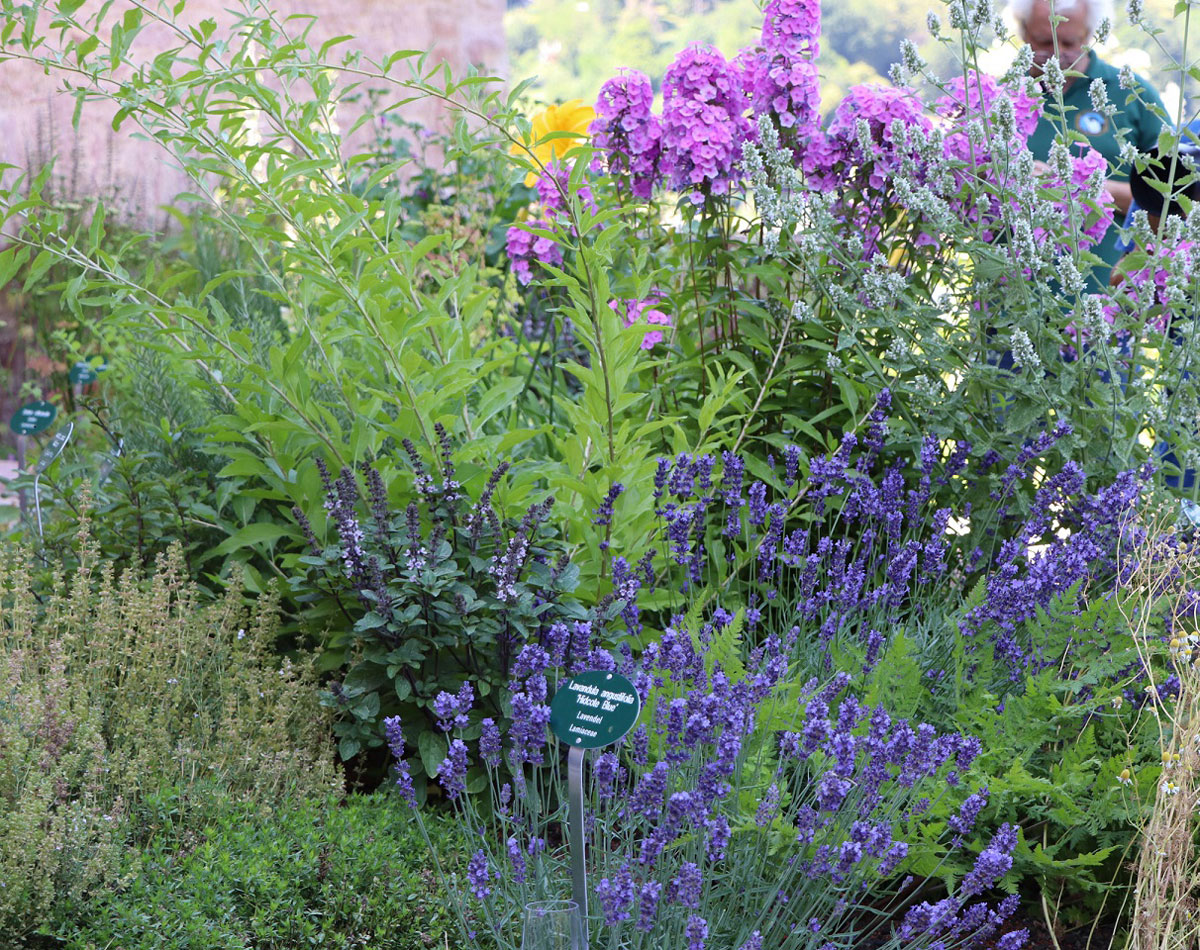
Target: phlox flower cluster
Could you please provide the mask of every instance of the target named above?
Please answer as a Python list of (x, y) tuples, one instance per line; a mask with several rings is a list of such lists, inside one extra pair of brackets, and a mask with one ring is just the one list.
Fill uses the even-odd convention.
[(680, 52), (666, 72), (663, 87), (664, 97), (661, 169), (668, 186), (688, 193), (691, 201), (700, 205), (707, 196), (728, 194), (740, 178), (736, 167), (742, 152), (742, 144), (751, 134), (741, 71), (712, 47), (692, 46)]
[(591, 126), (592, 142), (599, 152), (594, 164), (595, 170), (606, 170), (615, 177), (626, 180), (633, 196), (647, 200), (660, 179), (658, 167), (662, 135), (662, 121), (651, 112), (654, 96), (649, 78), (638, 70), (623, 70), (615, 77), (605, 82), (601, 88), (596, 107), (597, 117)]
[(920, 100), (911, 90), (874, 84), (853, 86), (834, 112), (824, 136), (814, 138), (804, 155), (804, 167), (812, 182), (826, 191), (851, 185), (878, 193), (884, 190), (893, 175), (901, 169), (905, 161), (913, 158), (910, 129), (930, 130), (931, 125)]
[(1015, 85), (1004, 85), (979, 70), (968, 69), (965, 77), (956, 77), (948, 83), (945, 94), (934, 102), (934, 112), (944, 126), (943, 143), (944, 153), (952, 165), (948, 198), (958, 219), (979, 225), (984, 240), (991, 240), (1001, 217), (1001, 195), (1012, 193), (1020, 173), (1016, 157), (1027, 148), (1025, 143), (1036, 127), (1040, 113), (1040, 103), (1025, 80)]
[(1193, 319), (1200, 299), (1200, 256), (1194, 243), (1187, 240), (1150, 245), (1141, 266), (1132, 266), (1126, 271), (1118, 292), (1113, 295), (1105, 306), (1105, 316), (1111, 324), (1119, 312), (1133, 313), (1159, 333), (1167, 333), (1178, 318)]
[(558, 161), (550, 161), (535, 179), (534, 186), (538, 195), (542, 218), (531, 218), (522, 224), (510, 226), (506, 233), (506, 251), (513, 271), (521, 285), (527, 284), (534, 278), (534, 264), (561, 267), (563, 263), (562, 247), (552, 235), (559, 229), (574, 230), (568, 211), (566, 196), (573, 193), (587, 210), (594, 213), (598, 208), (590, 187), (585, 183), (574, 189), (570, 181), (572, 170), (571, 165)]
[(819, 0), (771, 0), (764, 9), (764, 18), (759, 47), (743, 51), (739, 59), (746, 77), (745, 82), (754, 115), (770, 115), (781, 129), (794, 130), (792, 141), (797, 155), (802, 153), (809, 135), (818, 131), (820, 120), (820, 88), (816, 64), (821, 26)]
[[(538, 177), (534, 185), (544, 214), (553, 219), (559, 217), (566, 209), (566, 200), (565, 196), (572, 193), (570, 179), (572, 170), (571, 166), (560, 162), (551, 162)], [(582, 183), (574, 193), (583, 206), (593, 213), (597, 212), (597, 205), (589, 185)]]
[(564, 262), (560, 245), (549, 235), (553, 228), (552, 222), (545, 219), (531, 219), (523, 224), (509, 227), (506, 233), (506, 250), (512, 269), (518, 280), (523, 285), (528, 284), (534, 277), (533, 264), (546, 264), (560, 268)]
[(660, 299), (654, 296), (643, 299), (613, 299), (608, 304), (618, 315), (627, 329), (636, 326), (647, 326), (640, 345), (642, 350), (649, 350), (664, 340), (663, 327), (670, 327), (672, 323), (670, 316), (664, 311), (659, 309)]
[(1089, 147), (1081, 153), (1073, 151), (1069, 159), (1069, 175), (1060, 175), (1061, 183), (1068, 192), (1067, 197), (1055, 199), (1054, 203), (1064, 219), (1069, 219), (1073, 208), (1083, 213), (1084, 217), (1078, 229), (1079, 247), (1084, 248), (1099, 243), (1112, 225), (1114, 220), (1114, 202), (1103, 186), (1108, 174), (1107, 160), (1097, 151)]

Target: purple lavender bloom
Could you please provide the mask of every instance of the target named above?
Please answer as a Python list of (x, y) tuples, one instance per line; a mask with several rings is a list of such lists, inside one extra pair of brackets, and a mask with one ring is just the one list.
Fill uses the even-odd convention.
[(519, 763), (540, 764), (544, 758), (543, 751), (546, 744), (546, 728), (549, 724), (550, 708), (547, 704), (534, 701), (526, 693), (515, 693), (511, 700), (511, 710), (512, 721), (508, 732), (511, 756)]
[(722, 455), (723, 469), (721, 489), (721, 494), (726, 505), (735, 508), (739, 507), (742, 503), (741, 493), (745, 467), (743, 459), (731, 452), (725, 451)]
[(417, 807), (417, 801), (409, 764), (404, 758), (405, 744), (400, 716), (393, 716), (384, 719), (385, 735), (389, 749), (396, 761), (393, 767), (397, 777), (396, 782), (402, 797), (410, 807)]
[(760, 800), (755, 817), (756, 825), (761, 828), (766, 828), (773, 822), (777, 814), (780, 795), (778, 784), (773, 782)]
[(481, 721), (481, 730), (479, 742), (479, 749), (481, 760), (490, 768), (496, 768), (500, 766), (502, 760), (501, 751), (501, 739), (499, 730), (493, 718), (487, 717)]
[(663, 885), (657, 881), (651, 880), (645, 882), (640, 889), (639, 902), (639, 912), (638, 929), (648, 933), (654, 929), (658, 905)]
[(690, 915), (684, 932), (688, 942), (688, 950), (704, 950), (709, 933), (709, 927), (706, 919), (698, 915)]
[(764, 525), (768, 512), (768, 507), (766, 499), (767, 487), (763, 482), (754, 482), (749, 489), (749, 499), (750, 525), (759, 526)]
[(440, 691), (433, 702), (433, 710), (438, 719), (438, 727), (444, 732), (449, 732), (456, 726), (459, 715), (459, 707), (456, 695), (445, 691)]
[(525, 853), (516, 837), (510, 836), (505, 843), (512, 870), (513, 881), (518, 884), (525, 883), (527, 875)]
[(595, 891), (600, 901), (606, 925), (613, 926), (632, 918), (631, 908), (636, 896), (636, 887), (629, 864), (625, 863), (612, 878), (604, 878), (595, 886)]
[(750, 936), (741, 946), (738, 950), (763, 950), (763, 938), (760, 932), (756, 930)]
[(597, 791), (597, 795), (600, 800), (612, 799), (616, 792), (616, 783), (622, 771), (617, 756), (611, 752), (604, 752), (597, 758), (593, 767), (593, 777)]
[(802, 455), (801, 451), (797, 446), (789, 445), (785, 447), (785, 486), (790, 487), (796, 483), (799, 472), (799, 467)]
[(560, 666), (564, 665), (570, 644), (570, 631), (566, 624), (559, 622), (554, 624), (548, 629), (543, 638), (542, 644), (546, 653), (550, 658), (553, 665)]
[(679, 872), (670, 884), (669, 895), (671, 900), (693, 910), (699, 909), (702, 893), (703, 879), (699, 866), (692, 862), (685, 862), (681, 867)]
[[(706, 856), (710, 862), (715, 863), (724, 859), (732, 834), (732, 830), (728, 820), (724, 814), (720, 814), (713, 818), (706, 819), (705, 826), (707, 833), (705, 845)], [(727, 794), (729, 786), (725, 786), (725, 794)]]
[(468, 748), (461, 739), (454, 739), (450, 742), (448, 754), (439, 767), (437, 776), (448, 797), (453, 801), (466, 792), (466, 779), (468, 764)]
[(616, 481), (610, 487), (600, 505), (596, 510), (593, 522), (596, 526), (611, 526), (613, 515), (613, 508), (617, 497), (625, 491), (624, 485)]
[(960, 899), (978, 895), (999, 882), (1013, 866), (1012, 854), (1017, 842), (1016, 830), (1012, 825), (1004, 824), (996, 833), (990, 845), (981, 852), (973, 868), (961, 881), (958, 890)]
[(654, 479), (654, 492), (653, 497), (657, 500), (661, 500), (671, 469), (671, 460), (665, 457), (660, 457), (657, 462), (656, 473)]
[(949, 818), (947, 823), (949, 827), (961, 836), (969, 833), (974, 826), (980, 812), (986, 805), (988, 800), (988, 789), (984, 787), (977, 792), (968, 797), (962, 804), (957, 814)]
[(482, 849), (476, 851), (468, 863), (467, 876), (472, 892), (478, 900), (482, 901), (488, 898), (491, 894), (490, 882), (492, 874), (486, 853)]
[(648, 772), (644, 773), (638, 781), (628, 800), (628, 810), (631, 815), (647, 818), (654, 817), (661, 813), (666, 795), (669, 767), (666, 762), (659, 762)]

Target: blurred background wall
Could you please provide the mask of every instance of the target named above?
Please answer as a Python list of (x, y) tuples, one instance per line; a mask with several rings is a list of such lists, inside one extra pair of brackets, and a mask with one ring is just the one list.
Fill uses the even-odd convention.
[[(57, 188), (62, 197), (99, 195), (115, 198), (117, 208), (130, 214), (137, 222), (154, 226), (164, 220), (160, 208), (188, 185), (181, 175), (169, 165), (161, 148), (135, 138), (132, 122), (115, 133), (111, 126), (113, 111), (99, 102), (84, 109), (77, 133), (71, 126), (74, 99), (57, 90), (57, 79), (22, 61), (0, 62), (0, 160), (24, 168), (39, 167), (55, 155)], [(458, 77), (471, 65), (493, 75), (504, 75), (507, 68), (506, 42), (503, 27), (505, 0), (280, 0), (273, 7), (281, 15), (315, 15), (310, 36), (315, 45), (335, 36), (350, 34), (356, 38), (336, 50), (358, 49), (371, 59), (381, 59), (400, 49), (429, 49), (434, 59), (447, 62)], [(148, 27), (139, 35), (131, 56), (145, 61), (175, 44), (166, 28)], [(187, 0), (186, 19), (193, 23), (212, 17), (219, 23), (229, 21), (226, 0)], [(405, 117), (428, 124), (439, 121), (435, 105), (415, 103)], [(108, 20), (119, 19), (122, 2), (118, 0)], [(98, 4), (90, 0), (82, 12)]]

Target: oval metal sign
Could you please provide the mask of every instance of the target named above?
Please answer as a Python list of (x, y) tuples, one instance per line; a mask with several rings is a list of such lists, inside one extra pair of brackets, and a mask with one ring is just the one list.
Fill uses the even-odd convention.
[(61, 453), (73, 433), (74, 422), (69, 422), (65, 428), (57, 433), (43, 451), (34, 470), (35, 476), (43, 473)]
[(605, 671), (587, 671), (563, 682), (553, 697), (550, 710), (550, 728), (558, 739), (569, 746), (587, 749), (601, 748), (620, 740), (634, 727), (640, 711), (640, 698), (633, 684), (621, 674)]
[(34, 401), (19, 408), (10, 421), (10, 428), (18, 435), (29, 435), (38, 433), (49, 427), (57, 416), (57, 409), (53, 404), (43, 401)]
[(98, 379), (99, 373), (107, 370), (107, 365), (102, 361), (97, 364), (87, 361), (78, 361), (71, 368), (69, 372), (69, 383), (79, 385), (88, 384)]

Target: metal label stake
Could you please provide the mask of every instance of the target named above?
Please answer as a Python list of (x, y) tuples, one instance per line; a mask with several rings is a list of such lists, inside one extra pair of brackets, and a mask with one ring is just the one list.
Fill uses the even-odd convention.
[(568, 746), (568, 836), (571, 858), (573, 899), (580, 909), (584, 950), (589, 947), (583, 776), (586, 751), (607, 746), (621, 739), (633, 728), (640, 712), (640, 698), (634, 685), (622, 675), (607, 671), (587, 671), (563, 682), (551, 702), (550, 727), (558, 739)]
[(44, 536), (40, 505), (40, 494), (39, 487), (40, 477), (54, 460), (60, 455), (73, 433), (74, 424), (71, 420), (65, 428), (57, 433), (42, 453), (34, 471), (34, 480), (33, 487), (39, 537), (44, 540)]
[(588, 917), (584, 823), (583, 782), (583, 769), (586, 752), (584, 748), (573, 746), (568, 751), (569, 835), (572, 872), (572, 894), (581, 914), (584, 948), (589, 947)]

